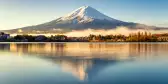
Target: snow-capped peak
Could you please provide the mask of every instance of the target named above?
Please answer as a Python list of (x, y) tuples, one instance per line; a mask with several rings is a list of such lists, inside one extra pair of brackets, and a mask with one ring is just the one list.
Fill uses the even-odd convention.
[(62, 20), (72, 20), (77, 19), (78, 22), (84, 22), (88, 21), (86, 22), (90, 21), (95, 20), (93, 19), (106, 20), (111, 20), (109, 21), (114, 20), (116, 19), (113, 19), (101, 13), (95, 9), (89, 6), (83, 6), (79, 8), (72, 12), (66, 16), (62, 17)]

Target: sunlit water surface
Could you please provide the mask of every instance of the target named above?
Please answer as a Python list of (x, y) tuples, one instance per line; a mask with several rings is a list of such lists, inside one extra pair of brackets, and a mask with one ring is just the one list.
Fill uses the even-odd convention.
[(1, 43), (0, 46), (0, 84), (168, 84), (168, 43)]

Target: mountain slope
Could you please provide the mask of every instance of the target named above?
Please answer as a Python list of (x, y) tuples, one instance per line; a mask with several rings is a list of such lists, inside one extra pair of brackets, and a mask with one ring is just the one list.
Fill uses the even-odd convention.
[(148, 26), (135, 23), (126, 22), (114, 19), (105, 15), (101, 13), (95, 9), (89, 6), (84, 6), (79, 8), (65, 16), (61, 17), (57, 19), (43, 24), (38, 24), (40, 25), (26, 27), (12, 30), (6, 31), (9, 33), (16, 33), (20, 32), (25, 33), (42, 33), (51, 32), (49, 33), (55, 32), (59, 33), (62, 32), (62, 33), (74, 30), (82, 30), (90, 28), (93, 29), (112, 29), (117, 27), (118, 26), (125, 26), (134, 29), (139, 28), (143, 28), (145, 27), (152, 28)]

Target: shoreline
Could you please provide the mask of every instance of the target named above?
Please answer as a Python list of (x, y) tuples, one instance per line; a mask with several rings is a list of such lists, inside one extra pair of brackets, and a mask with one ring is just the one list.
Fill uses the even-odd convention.
[(29, 43), (118, 43), (116, 44), (121, 43), (141, 43), (139, 44), (144, 43), (168, 43), (168, 42), (0, 42), (0, 44), (7, 43), (24, 43), (22, 44), (26, 43), (24, 44)]

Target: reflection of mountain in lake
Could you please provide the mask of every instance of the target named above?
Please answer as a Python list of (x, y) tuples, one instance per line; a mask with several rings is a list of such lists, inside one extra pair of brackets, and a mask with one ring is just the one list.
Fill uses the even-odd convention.
[(72, 73), (73, 75), (77, 77), (81, 80), (86, 80), (84, 79), (88, 76), (87, 75), (86, 71), (85, 71), (87, 67), (91, 67), (92, 63), (92, 61), (90, 60), (86, 60), (82, 59), (84, 60), (76, 59), (53, 59), (55, 60), (51, 59), (53, 62), (57, 62), (55, 63), (61, 66), (59, 67), (61, 67), (63, 71)]
[(94, 59), (93, 61), (92, 59), (92, 64), (93, 62), (92, 67), (87, 68), (87, 71), (86, 71), (88, 74), (88, 79), (91, 80), (96, 77), (99, 73), (110, 66), (114, 65), (120, 61), (114, 60), (106, 60), (98, 59)]
[(124, 61), (130, 61), (125, 59), (133, 59), (140, 58), (145, 59), (152, 58), (156, 56), (162, 57), (162, 55), (165, 56), (168, 54), (168, 44), (160, 43), (115, 43), (117, 44), (111, 43), (37, 43), (17, 44), (13, 43), (9, 44), (5, 43), (4, 44), (0, 44), (0, 51), (8, 51), (16, 53), (19, 55), (25, 54), (29, 54), (29, 56), (37, 55), (41, 58), (50, 60), (54, 63), (59, 65), (62, 69), (64, 71), (72, 74), (77, 77), (81, 80), (94, 80), (95, 77), (105, 69), (109, 67), (117, 64)]
[(77, 77), (81, 80), (89, 80), (87, 79), (91, 80), (93, 78), (103, 70), (109, 66), (110, 65), (112, 65), (120, 61), (115, 60), (99, 59), (70, 59), (62, 58), (58, 58), (56, 59), (52, 59), (50, 60), (57, 64), (61, 66), (60, 67), (63, 69), (61, 70), (72, 73), (73, 75)]

